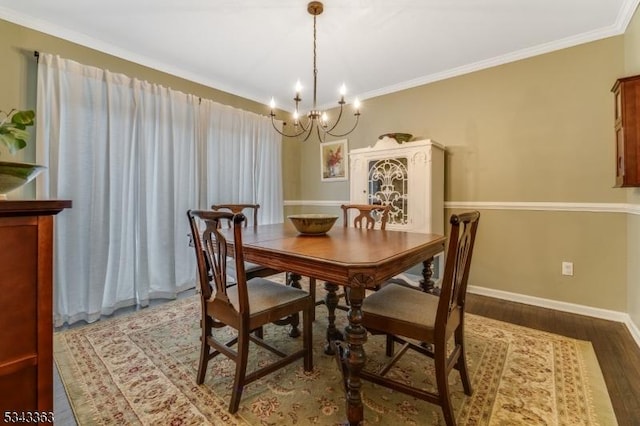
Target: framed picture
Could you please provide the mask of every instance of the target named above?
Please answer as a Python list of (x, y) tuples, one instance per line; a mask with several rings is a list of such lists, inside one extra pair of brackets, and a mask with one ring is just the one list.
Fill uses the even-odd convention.
[(347, 139), (343, 140), (323, 143), (320, 143), (321, 178), (321, 181), (326, 182), (348, 180), (348, 152)]

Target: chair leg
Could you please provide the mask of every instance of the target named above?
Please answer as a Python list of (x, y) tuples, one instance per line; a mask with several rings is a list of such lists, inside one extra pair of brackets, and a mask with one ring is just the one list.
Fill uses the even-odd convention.
[(196, 381), (197, 384), (203, 384), (206, 373), (210, 352), (210, 347), (207, 339), (211, 334), (211, 321), (208, 317), (200, 322), (201, 326), (201, 346), (199, 362), (198, 371)]
[(232, 392), (229, 408), (229, 413), (235, 414), (238, 410), (243, 391), (248, 359), (249, 339), (247, 334), (240, 330), (239, 329), (238, 336), (236, 365), (236, 369)]
[(309, 292), (311, 296), (312, 301), (313, 301), (314, 308), (311, 313), (311, 322), (315, 322), (315, 314), (316, 294), (316, 279), (312, 277), (309, 277)]
[(254, 330), (254, 335), (258, 338), (263, 339), (264, 337), (264, 331), (263, 327), (260, 327)]
[(473, 393), (471, 382), (469, 377), (467, 364), (466, 359), (466, 354), (463, 335), (463, 329), (462, 325), (458, 327), (455, 333), (455, 344), (460, 346), (460, 353), (459, 357), (457, 361), (457, 368), (460, 374), (461, 379), (463, 386), (464, 391), (466, 395), (471, 396)]
[(386, 356), (391, 358), (394, 354), (394, 344), (395, 342), (393, 336), (387, 333), (386, 338)]
[(449, 392), (447, 365), (446, 342), (443, 343), (435, 343), (434, 363), (437, 387), (437, 390), (446, 426), (456, 426), (455, 418)]

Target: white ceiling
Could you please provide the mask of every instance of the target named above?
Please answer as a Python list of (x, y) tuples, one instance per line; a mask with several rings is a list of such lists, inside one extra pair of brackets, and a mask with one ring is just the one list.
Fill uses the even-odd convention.
[[(348, 102), (357, 95), (361, 100), (476, 70), (623, 33), (640, 0), (324, 0), (324, 13), (317, 17), (318, 106), (332, 106), (337, 101), (339, 85), (346, 82)], [(273, 95), (280, 109), (291, 109), (295, 81), (299, 78), (303, 86), (303, 109), (309, 107), (312, 99), (313, 63), (313, 20), (306, 10), (307, 0), (0, 0), (0, 18), (234, 94), (267, 104)]]

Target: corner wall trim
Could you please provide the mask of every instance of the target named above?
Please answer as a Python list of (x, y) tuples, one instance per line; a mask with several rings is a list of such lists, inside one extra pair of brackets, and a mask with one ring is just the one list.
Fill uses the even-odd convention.
[(467, 290), (471, 293), (503, 300), (506, 300), (549, 309), (582, 315), (623, 323), (627, 328), (640, 349), (640, 331), (627, 313), (592, 307), (547, 299), (483, 287), (477, 286), (469, 285)]

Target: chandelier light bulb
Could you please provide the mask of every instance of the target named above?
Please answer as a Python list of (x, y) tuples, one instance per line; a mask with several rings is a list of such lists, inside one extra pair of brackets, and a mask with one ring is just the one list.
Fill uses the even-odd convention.
[(275, 109), (275, 105), (276, 106), (274, 98), (272, 97), (270, 101), (270, 106), (271, 110)]
[(345, 86), (344, 82), (340, 88), (340, 95), (344, 97), (346, 94), (346, 84)]
[(300, 94), (302, 90), (302, 86), (300, 80), (297, 80), (295, 87), (296, 96)]

